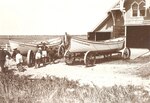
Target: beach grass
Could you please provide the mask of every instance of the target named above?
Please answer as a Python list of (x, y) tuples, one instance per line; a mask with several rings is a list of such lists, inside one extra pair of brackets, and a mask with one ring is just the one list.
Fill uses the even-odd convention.
[(100, 88), (97, 86), (93, 84), (93, 86), (92, 87), (88, 85), (82, 85), (82, 86), (77, 82), (79, 81), (70, 81), (66, 78), (59, 78), (52, 76), (47, 76), (45, 79), (44, 77), (40, 79), (31, 79), (30, 77), (24, 76), (15, 75), (12, 73), (5, 74), (1, 73), (0, 76), (0, 99), (1, 103), (149, 103), (150, 101), (150, 96), (148, 91), (143, 88), (145, 87), (139, 86), (129, 85), (125, 86), (121, 86), (115, 85), (111, 87), (104, 87)]

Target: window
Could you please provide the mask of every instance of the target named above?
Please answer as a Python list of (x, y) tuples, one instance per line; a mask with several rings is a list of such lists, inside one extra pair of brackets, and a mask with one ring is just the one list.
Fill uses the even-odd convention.
[(136, 3), (135, 2), (132, 6), (132, 16), (138, 16), (138, 4)]
[(139, 3), (135, 2), (133, 2), (131, 6), (132, 12), (132, 16), (135, 17), (146, 16), (146, 12), (145, 3), (143, 0)]
[(139, 4), (139, 10), (140, 16), (145, 16), (146, 12), (145, 14), (145, 6), (144, 8), (145, 4), (143, 1)]

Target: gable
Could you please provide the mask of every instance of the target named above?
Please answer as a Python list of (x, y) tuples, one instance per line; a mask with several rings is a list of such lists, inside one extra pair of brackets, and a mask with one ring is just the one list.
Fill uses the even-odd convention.
[(110, 15), (104, 23), (103, 21), (103, 24), (98, 28), (97, 29), (98, 32), (111, 32), (113, 29), (113, 21)]
[(148, 8), (149, 2), (150, 0), (126, 0), (126, 2), (124, 4), (125, 9), (126, 13), (125, 17), (126, 19), (125, 24), (128, 25), (150, 25), (150, 9)]
[(108, 14), (107, 18), (104, 18), (106, 19), (102, 21), (104, 22), (100, 22), (102, 23), (98, 26), (97, 27), (93, 32), (98, 31), (98, 32), (103, 31), (110, 31), (108, 32), (112, 31), (113, 27), (112, 29), (113, 23), (113, 22), (112, 18), (110, 14)]
[[(102, 31), (106, 30), (107, 31), (111, 31), (112, 29), (112, 27), (110, 27), (110, 23), (112, 26), (115, 24), (111, 23), (117, 21), (115, 20), (116, 18), (114, 17), (114, 21), (111, 13), (113, 11), (118, 11), (122, 12), (122, 14), (123, 18), (127, 20), (124, 22), (125, 21), (121, 18), (124, 21), (121, 23), (128, 25), (141, 25), (150, 24), (150, 0), (118, 0), (117, 4), (116, 2), (115, 4), (108, 12), (108, 14), (106, 18), (93, 30), (93, 32), (96, 31)], [(139, 17), (132, 17), (132, 13), (131, 4), (132, 6), (135, 1), (138, 5), (143, 5), (142, 2), (145, 3), (143, 7), (145, 7), (145, 15), (143, 11), (143, 14), (145, 16), (141, 16), (139, 15), (143, 15), (139, 13), (138, 16)], [(125, 12), (125, 16), (123, 13), (123, 12)], [(111, 18), (112, 20), (109, 19)], [(142, 11), (141, 12), (142, 14)]]

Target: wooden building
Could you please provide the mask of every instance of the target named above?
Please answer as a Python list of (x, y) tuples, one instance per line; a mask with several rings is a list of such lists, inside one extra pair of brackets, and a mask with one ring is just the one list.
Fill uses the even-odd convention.
[(130, 48), (150, 48), (150, 0), (120, 0), (109, 12), (108, 10), (108, 14), (106, 17), (92, 32), (88, 32), (88, 39), (91, 40), (96, 40), (94, 41), (102, 40), (119, 37), (120, 36), (126, 36), (126, 46)]

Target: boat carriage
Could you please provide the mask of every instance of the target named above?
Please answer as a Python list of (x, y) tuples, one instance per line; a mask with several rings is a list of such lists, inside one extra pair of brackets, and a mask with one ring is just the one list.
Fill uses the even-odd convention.
[[(118, 53), (116, 52), (120, 53), (119, 51), (123, 49), (124, 48), (125, 38), (123, 37), (121, 37), (113, 39), (97, 41), (92, 41), (76, 37), (72, 37), (71, 39), (70, 46), (66, 52), (65, 51), (65, 56), (64, 54), (66, 64), (70, 65), (71, 64), (74, 62), (76, 57), (84, 57), (84, 62), (86, 66), (91, 66), (95, 64), (97, 54), (98, 55), (111, 55), (113, 53)], [(126, 49), (124, 53), (124, 57), (127, 58), (129, 58), (126, 56), (130, 56), (128, 55), (130, 51), (128, 50), (130, 49)]]
[[(42, 42), (33, 42), (27, 43), (19, 42), (11, 40), (9, 40), (9, 44), (12, 51), (13, 50), (16, 48), (19, 50), (22, 55), (27, 56), (27, 65), (30, 66), (34, 61), (34, 56), (38, 49), (37, 45), (40, 46), (42, 46)], [(59, 37), (57, 38), (56, 38), (45, 41), (47, 47), (51, 47), (56, 49), (57, 51), (57, 56), (61, 58), (62, 57), (64, 56), (65, 50), (64, 45), (61, 38)]]

